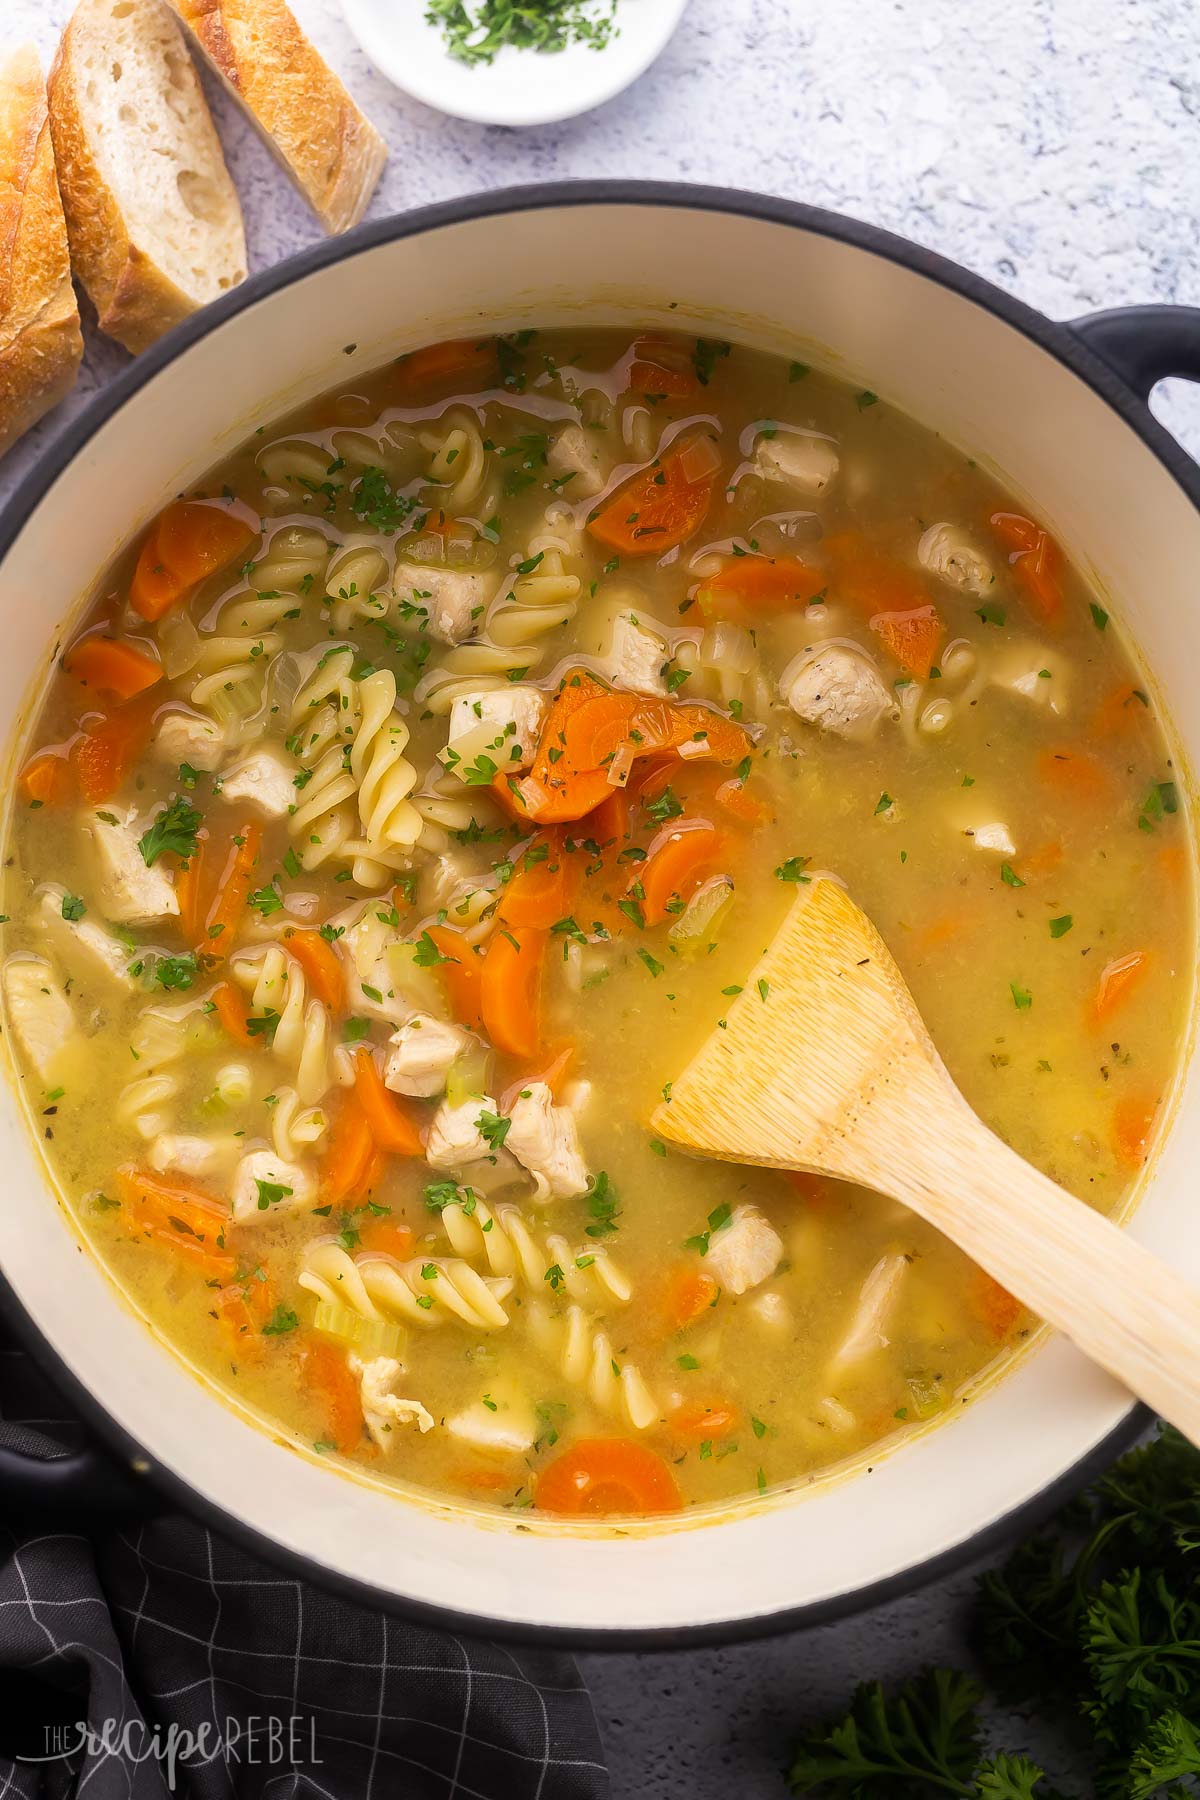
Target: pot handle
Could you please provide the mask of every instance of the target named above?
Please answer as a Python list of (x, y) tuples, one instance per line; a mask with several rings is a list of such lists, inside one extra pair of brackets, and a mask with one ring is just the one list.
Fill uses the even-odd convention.
[(1071, 322), (1072, 331), (1145, 401), (1159, 381), (1175, 376), (1200, 381), (1200, 308), (1163, 304), (1152, 304), (1111, 309), (1091, 314)]
[(141, 1473), (122, 1465), (110, 1452), (92, 1442), (65, 1453), (43, 1456), (0, 1442), (0, 1511), (59, 1523), (69, 1521), (88, 1531), (95, 1525), (128, 1524), (161, 1510), (162, 1498)]

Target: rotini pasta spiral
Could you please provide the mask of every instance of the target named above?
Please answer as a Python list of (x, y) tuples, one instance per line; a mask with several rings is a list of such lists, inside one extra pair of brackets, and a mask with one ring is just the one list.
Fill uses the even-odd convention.
[[(415, 704), (436, 716), (447, 715), (458, 697), (504, 687), (508, 682), (521, 680), (529, 671), (528, 646), (500, 646), (484, 640), (460, 645), (448, 650), (435, 665), (428, 668), (414, 688), (413, 697)], [(541, 652), (533, 651), (535, 662)]]
[(527, 556), (504, 584), (486, 613), (483, 636), (490, 642), (507, 649), (519, 649), (522, 663), (528, 668), (540, 662), (546, 649), (538, 640), (569, 622), (576, 612), (581, 588), (580, 578), (566, 571), (565, 559), (571, 552), (571, 545), (564, 536), (547, 531), (532, 538)]
[(287, 1161), (299, 1161), (321, 1138), (329, 1125), (326, 1115), (319, 1107), (306, 1106), (294, 1088), (283, 1087), (276, 1090), (272, 1121), (272, 1138), (276, 1155)]
[(472, 507), (483, 494), (489, 471), (489, 459), (478, 423), (473, 415), (460, 408), (447, 412), (436, 429), (421, 433), (423, 447), (434, 452), (429, 471), (429, 482), (439, 487), (438, 501), (452, 517), (458, 517)]
[(388, 559), (373, 542), (361, 540), (349, 540), (339, 547), (330, 558), (325, 578), (325, 593), (331, 601), (331, 622), (335, 631), (342, 632), (350, 629), (357, 619), (377, 620), (387, 618), (390, 600), (380, 591), (387, 581), (389, 570)]
[(323, 583), (331, 548), (330, 542), (319, 529), (309, 526), (285, 526), (274, 532), (250, 570), (257, 593), (268, 597), (278, 593), (307, 593)]
[(357, 802), (364, 843), (357, 851), (353, 876), (362, 885), (380, 885), (397, 864), (396, 851), (409, 852), (420, 834), (422, 820), (409, 798), (416, 779), (416, 770), (404, 753), (409, 737), (408, 726), (395, 710), (396, 682), (391, 671), (377, 670), (357, 684), (359, 712), (351, 753), (351, 773), (357, 787)]
[(443, 854), (449, 848), (452, 835), (466, 833), (491, 826), (497, 815), (494, 805), (488, 796), (476, 790), (465, 789), (461, 779), (438, 764), (429, 772), (419, 791), (415, 791), (410, 798), (423, 823), (418, 841), (420, 848)]
[(264, 482), (263, 498), (264, 510), (276, 513), (328, 505), (337, 475), (335, 454), (316, 440), (295, 438), (279, 440), (260, 449), (256, 458), (256, 466)]
[(472, 1262), (485, 1260), (493, 1275), (515, 1277), (535, 1292), (543, 1295), (548, 1287), (565, 1292), (573, 1301), (595, 1308), (627, 1303), (633, 1292), (627, 1279), (601, 1246), (574, 1250), (565, 1238), (554, 1232), (541, 1239), (531, 1232), (519, 1208), (511, 1203), (491, 1208), (477, 1195), (471, 1200), (446, 1205), (441, 1214), (442, 1225), (454, 1253)]
[(182, 1072), (173, 1065), (159, 1071), (142, 1076), (127, 1084), (119, 1093), (116, 1104), (117, 1119), (121, 1123), (134, 1128), (144, 1139), (149, 1140), (170, 1128), (173, 1104), (182, 1088)]
[(261, 597), (246, 593), (225, 603), (219, 611), (212, 634), (203, 634), (193, 667), (200, 675), (190, 692), (190, 700), (224, 725), (235, 725), (256, 709), (262, 698), (269, 665), (283, 642), (279, 633), (272, 629), (294, 603), (294, 596), (285, 592)]
[(463, 1260), (441, 1258), (401, 1262), (369, 1253), (353, 1258), (332, 1239), (322, 1239), (307, 1247), (298, 1283), (320, 1299), (340, 1303), (369, 1318), (386, 1317), (430, 1328), (456, 1321), (482, 1331), (503, 1329), (509, 1322), (502, 1302), (512, 1293), (512, 1280), (482, 1277)]
[(585, 1393), (597, 1409), (641, 1432), (660, 1420), (661, 1411), (640, 1372), (631, 1364), (618, 1365), (611, 1341), (605, 1330), (599, 1329), (579, 1305), (572, 1303), (561, 1316), (555, 1316), (539, 1305), (530, 1305), (526, 1314), (532, 1340), (572, 1385)]
[(300, 1102), (310, 1106), (322, 1097), (330, 1085), (331, 1026), (328, 1011), (318, 999), (308, 999), (304, 969), (278, 945), (270, 945), (261, 953), (235, 957), (230, 964), (233, 977), (249, 992), (251, 1005), (261, 1015), (277, 1014), (272, 1044), (273, 1055), (294, 1070), (295, 1090)]

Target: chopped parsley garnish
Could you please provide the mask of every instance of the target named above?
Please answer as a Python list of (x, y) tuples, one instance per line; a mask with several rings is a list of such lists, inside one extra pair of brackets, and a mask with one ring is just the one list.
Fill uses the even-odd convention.
[(371, 1025), (369, 1020), (361, 1017), (349, 1017), (343, 1025), (343, 1040), (348, 1043), (358, 1042), (365, 1038), (369, 1033)]
[(1009, 985), (1013, 1001), (1017, 1010), (1028, 1010), (1032, 1007), (1033, 1001), (1032, 992), (1013, 980)]
[(264, 1211), (293, 1194), (292, 1187), (258, 1178), (256, 1184), (258, 1197), (257, 1202), (258, 1210)]
[(156, 984), (167, 990), (185, 990), (191, 988), (198, 971), (197, 958), (193, 952), (176, 957), (159, 958), (154, 968), (154, 979)]
[(270, 1318), (262, 1327), (262, 1334), (268, 1336), (283, 1335), (297, 1329), (299, 1325), (299, 1319), (295, 1311), (280, 1303), (275, 1308)]
[(87, 909), (83, 900), (76, 895), (64, 893), (61, 905), (61, 912), (63, 919), (69, 922), (75, 922), (83, 917)]
[(485, 1109), (477, 1116), (476, 1125), (480, 1134), (493, 1152), (497, 1152), (503, 1147), (511, 1126), (511, 1119)]
[(782, 881), (793, 883), (809, 882), (810, 878), (804, 872), (812, 859), (808, 857), (793, 856), (777, 867), (774, 872), (775, 876)]
[(249, 895), (247, 903), (250, 908), (259, 912), (264, 919), (283, 909), (283, 902), (278, 890), (273, 883), (257, 890)]
[(413, 962), (420, 967), (432, 967), (456, 960), (452, 957), (443, 955), (438, 949), (427, 928), (416, 942), (413, 955)]
[(1061, 938), (1073, 928), (1073, 916), (1068, 914), (1049, 920), (1049, 931), (1052, 939)]
[(166, 851), (185, 859), (196, 852), (198, 831), (203, 822), (203, 814), (192, 806), (187, 800), (177, 797), (154, 821), (139, 841), (139, 847), (144, 861), (149, 867)]
[(606, 1171), (598, 1171), (590, 1180), (586, 1196), (587, 1211), (592, 1222), (584, 1228), (587, 1235), (595, 1240), (615, 1233), (617, 1229), (616, 1221), (621, 1210), (617, 1197)]
[(1005, 862), (1001, 864), (1000, 873), (1003, 883), (1012, 888), (1020, 888), (1026, 885), (1023, 879), (1017, 875), (1011, 864)]
[(718, 359), (730, 357), (732, 347), (731, 342), (698, 338), (695, 344), (692, 360), (699, 384), (705, 387), (709, 384)]

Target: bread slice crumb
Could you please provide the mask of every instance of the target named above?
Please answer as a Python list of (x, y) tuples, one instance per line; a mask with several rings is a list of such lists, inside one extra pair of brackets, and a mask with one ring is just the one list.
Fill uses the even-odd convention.
[(74, 270), (96, 308), (100, 328), (135, 353), (245, 277), (246, 252), (241, 209), (204, 96), (177, 19), (159, 0), (80, 0), (63, 36), (49, 81), (49, 108)]
[(386, 144), (305, 35), (284, 0), (170, 0), (204, 58), (243, 108), (329, 233), (340, 232), (359, 222), (379, 181), (387, 154)]

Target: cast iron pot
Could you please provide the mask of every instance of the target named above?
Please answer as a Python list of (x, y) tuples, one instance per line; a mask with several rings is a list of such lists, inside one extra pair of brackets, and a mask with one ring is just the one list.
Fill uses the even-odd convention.
[[(611, 182), (520, 189), (437, 206), (365, 227), (252, 278), (136, 360), (53, 445), (0, 518), (0, 598), (5, 626), (0, 710), (16, 747), (63, 627), (110, 556), (173, 495), (283, 410), (425, 342), (485, 331), (581, 324), (657, 326), (756, 345), (827, 366), (879, 395), (998, 470), (1050, 525), (1140, 646), (1185, 767), (1200, 745), (1200, 480), (1145, 406), (1152, 384), (1172, 373), (1200, 378), (1200, 310), (1147, 307), (1056, 325), (956, 266), (873, 228), (774, 199), (681, 186)], [(92, 1425), (101, 1448), (40, 1465), (6, 1451), (0, 1469), (7, 1501), (113, 1515), (146, 1487), (300, 1574), (381, 1607), (432, 1617), (454, 1627), (602, 1645), (697, 1642), (826, 1619), (937, 1575), (1021, 1524), (1026, 1529), (1129, 1444), (1144, 1419), (1126, 1394), (1061, 1340), (1048, 1340), (952, 1419), (856, 1475), (669, 1524), (592, 1529), (435, 1503), (344, 1473), (251, 1421), (205, 1387), (141, 1321), (88, 1254), (50, 1185), (12, 1076), (0, 1102), (0, 1152), (7, 1170), (0, 1243), (10, 1316)], [(1200, 1149), (1200, 1092), (1185, 1070), (1168, 1135), (1130, 1229), (1153, 1250), (1200, 1278), (1200, 1225), (1192, 1176)]]

